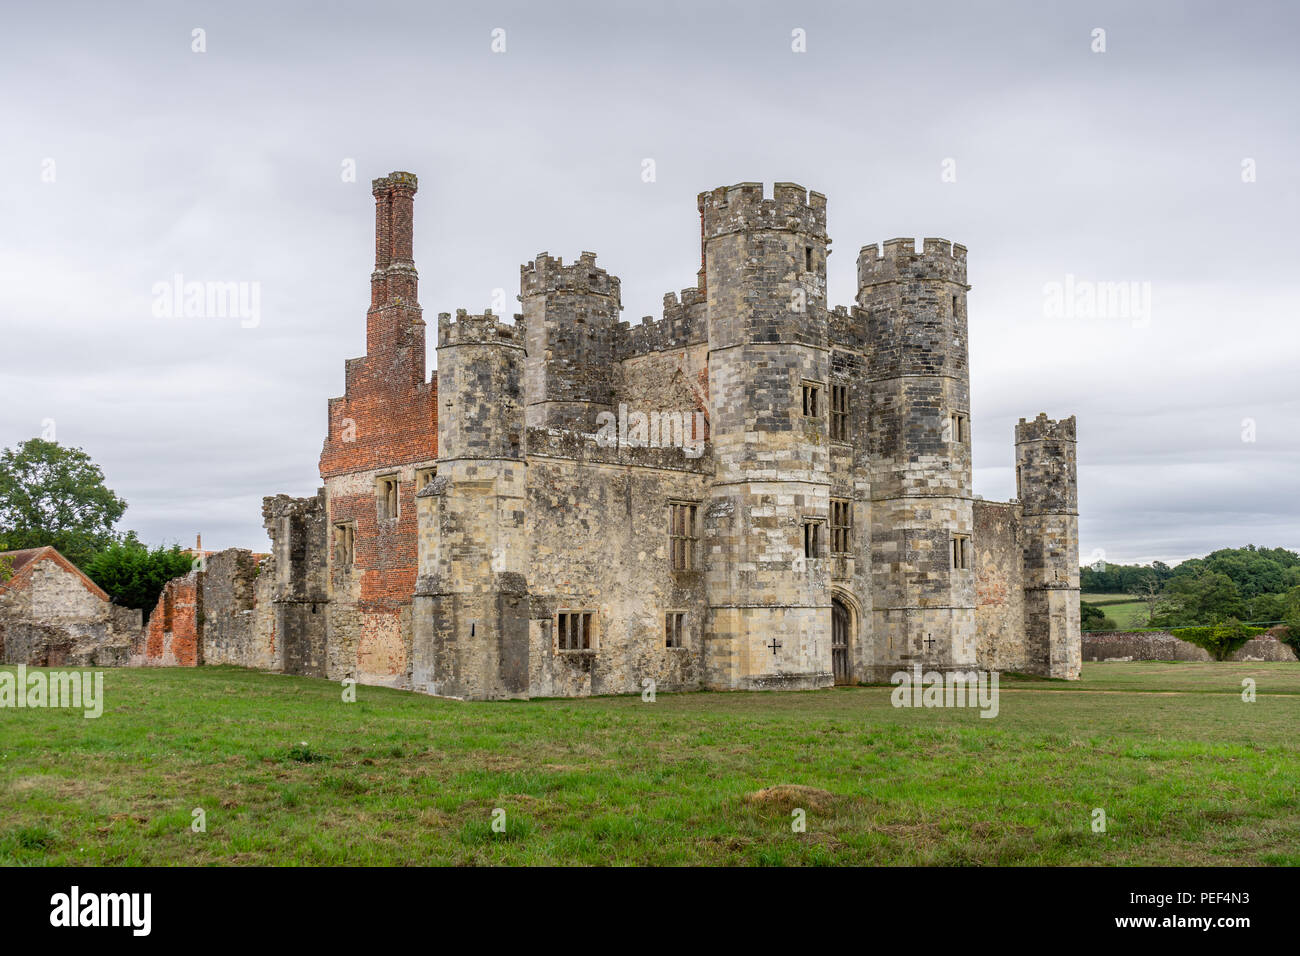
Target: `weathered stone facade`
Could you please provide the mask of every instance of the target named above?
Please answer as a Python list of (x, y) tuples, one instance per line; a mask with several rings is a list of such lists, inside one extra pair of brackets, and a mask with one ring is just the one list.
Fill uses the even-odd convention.
[(126, 664), (141, 626), (141, 612), (111, 604), (108, 595), (52, 547), (0, 553), (0, 564), (6, 576), (0, 580), (0, 663), (40, 666), (116, 666)]
[(244, 618), (254, 635), (219, 640), (233, 662), (256, 647), (257, 666), (476, 699), (639, 692), (652, 682), (658, 690), (806, 688), (886, 678), (903, 667), (1018, 670), (1076, 679), (1079, 674), (1078, 535), (1074, 420), (1022, 420), (1015, 433), (1020, 501), (997, 504), (974, 499), (971, 478), (966, 248), (950, 241), (897, 239), (860, 251), (856, 305), (831, 308), (826, 302), (826, 197), (794, 184), (741, 184), (700, 194), (702, 264), (695, 287), (665, 297), (663, 319), (621, 322), (620, 282), (585, 252), (569, 265), (543, 252), (521, 268), (520, 315), (439, 315), (436, 373), (425, 379), (424, 334), (412, 245), (414, 175), (395, 173), (376, 181), (376, 257), (365, 356), (346, 363), (345, 396), (330, 401), (319, 494), (309, 499), (267, 498), (265, 513), (274, 548)]

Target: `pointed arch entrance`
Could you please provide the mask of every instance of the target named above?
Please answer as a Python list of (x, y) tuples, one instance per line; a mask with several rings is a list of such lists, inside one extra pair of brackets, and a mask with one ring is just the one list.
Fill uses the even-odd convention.
[(851, 607), (838, 595), (832, 595), (832, 640), (831, 645), (834, 682), (837, 685), (853, 684), (851, 649), (854, 626), (854, 616)]

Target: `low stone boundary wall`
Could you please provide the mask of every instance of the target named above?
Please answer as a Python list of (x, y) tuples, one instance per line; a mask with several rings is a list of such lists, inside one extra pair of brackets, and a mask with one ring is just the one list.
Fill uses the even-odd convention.
[[(1138, 631), (1134, 632), (1112, 632), (1082, 633), (1082, 657), (1083, 661), (1145, 660), (1212, 661), (1212, 656), (1202, 648), (1178, 638), (1166, 631)], [(1297, 657), (1290, 647), (1278, 640), (1270, 633), (1250, 640), (1234, 654), (1231, 660), (1242, 662), (1295, 662)]]

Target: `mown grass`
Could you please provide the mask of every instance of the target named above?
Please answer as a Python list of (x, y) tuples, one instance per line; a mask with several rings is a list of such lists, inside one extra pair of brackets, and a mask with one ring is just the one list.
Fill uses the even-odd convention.
[[(1086, 664), (1081, 683), (1004, 678), (998, 718), (981, 720), (976, 710), (894, 709), (887, 686), (800, 693), (659, 695), (653, 704), (634, 697), (467, 704), (385, 689), (358, 687), (356, 703), (343, 703), (337, 683), (226, 668), (105, 671), (105, 714), (90, 720), (67, 710), (0, 710), (0, 864), (1300, 864), (1299, 665), (1150, 663)], [(1257, 681), (1256, 703), (1241, 701), (1241, 680)], [(791, 832), (791, 811), (806, 810), (806, 833)], [(1092, 832), (1094, 807), (1107, 813), (1107, 832)], [(190, 830), (195, 807), (206, 813), (206, 833)], [(504, 810), (505, 832), (492, 829), (495, 809)], [(755, 792), (783, 784), (810, 790)]]

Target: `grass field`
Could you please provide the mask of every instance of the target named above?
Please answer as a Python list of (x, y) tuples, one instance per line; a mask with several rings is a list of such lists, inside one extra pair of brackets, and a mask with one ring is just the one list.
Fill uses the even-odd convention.
[(1120, 593), (1116, 594), (1098, 594), (1081, 594), (1081, 600), (1098, 607), (1122, 629), (1134, 627), (1143, 627), (1149, 612), (1149, 607), (1145, 602), (1135, 599), (1132, 595)]
[[(0, 864), (1300, 864), (1300, 666), (1293, 664), (1087, 663), (1081, 683), (1003, 679), (998, 717), (982, 720), (976, 710), (894, 709), (888, 686), (801, 693), (692, 694), (521, 702), (465, 703), (359, 686), (356, 703), (343, 703), (337, 683), (224, 668), (105, 671), (106, 706), (99, 720), (66, 710), (0, 710)], [(1243, 703), (1240, 681), (1255, 678), (1259, 699)], [(806, 833), (791, 832), (793, 808), (807, 811)], [(1094, 807), (1107, 813), (1106, 833), (1091, 830)], [(195, 807), (206, 813), (206, 833), (190, 830)], [(505, 833), (491, 829), (493, 809), (505, 810)], [(785, 785), (814, 789), (754, 794)]]

